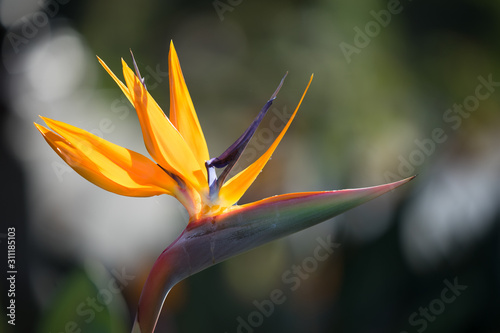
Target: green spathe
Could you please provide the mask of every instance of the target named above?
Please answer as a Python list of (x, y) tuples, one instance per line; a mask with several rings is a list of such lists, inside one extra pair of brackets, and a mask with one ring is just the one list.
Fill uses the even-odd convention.
[(181, 280), (217, 263), (266, 243), (305, 229), (335, 216), (390, 191), (414, 178), (413, 176), (397, 182), (371, 187), (347, 190), (297, 193), (272, 197), (239, 207), (226, 213), (191, 222), (184, 231), (157, 259), (143, 288), (132, 333), (149, 333), (153, 332), (164, 301), (171, 288)]

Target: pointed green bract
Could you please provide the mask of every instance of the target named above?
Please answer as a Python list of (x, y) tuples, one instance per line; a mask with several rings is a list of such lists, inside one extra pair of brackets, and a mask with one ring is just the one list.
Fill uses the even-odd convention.
[(143, 289), (139, 303), (137, 315), (132, 332), (139, 333), (153, 332), (161, 309), (169, 290), (178, 282), (185, 278), (217, 263), (271, 241), (278, 239), (320, 223), (359, 205), (373, 199), (402, 185), (415, 177), (411, 177), (397, 182), (371, 187), (347, 190), (285, 194), (265, 199), (246, 205), (236, 207), (229, 212), (190, 223), (181, 235), (159, 256), (152, 269)]

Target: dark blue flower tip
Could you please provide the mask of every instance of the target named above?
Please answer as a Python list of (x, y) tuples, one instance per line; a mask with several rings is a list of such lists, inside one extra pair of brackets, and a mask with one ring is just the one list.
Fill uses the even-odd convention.
[(130, 50), (130, 51), (134, 67), (136, 74), (139, 79), (146, 90), (148, 90), (147, 89), (145, 82), (145, 78), (141, 76), (141, 75), (138, 68), (135, 58), (131, 49)]
[[(255, 119), (242, 135), (229, 147), (219, 156), (206, 161), (205, 165), (208, 173), (208, 181), (211, 195), (218, 193), (218, 190), (225, 180), (229, 173), (236, 163), (244, 151), (264, 117), (267, 113), (281, 88), (288, 73), (286, 72), (279, 85), (270, 98), (263, 107)], [(217, 180), (214, 168), (225, 168)]]

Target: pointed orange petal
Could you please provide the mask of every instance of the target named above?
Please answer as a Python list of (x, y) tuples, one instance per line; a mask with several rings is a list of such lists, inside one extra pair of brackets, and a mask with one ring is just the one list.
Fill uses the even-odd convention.
[(219, 194), (221, 204), (227, 207), (235, 204), (252, 184), (267, 162), (270, 158), (292, 122), (302, 102), (314, 76), (312, 74), (310, 80), (295, 110), (285, 126), (273, 143), (263, 155), (248, 167), (227, 181), (222, 187)]
[(121, 82), (117, 77), (103, 61), (98, 57), (97, 58), (100, 63), (104, 68), (107, 72), (113, 79), (118, 85), (121, 89), (132, 105), (133, 105), (133, 102), (129, 91), (126, 85)]
[(188, 90), (184, 78), (176, 51), (171, 41), (169, 55), (169, 73), (170, 95), (170, 121), (177, 129), (191, 149), (197, 160), (203, 162), (209, 159), (209, 154), (207, 145), (196, 113)]
[(35, 123), (35, 125), (49, 144), (64, 161), (78, 173), (86, 179), (98, 186), (111, 192), (127, 196), (144, 197), (163, 194), (172, 194), (177, 192), (177, 183), (156, 164), (144, 156), (135, 152), (109, 142), (90, 133), (70, 125), (57, 121), (41, 117), (53, 131)]
[(156, 102), (147, 91), (139, 79), (122, 59), (124, 77), (140, 122), (146, 147), (153, 158), (157, 162), (165, 169), (177, 175), (199, 190), (203, 188), (208, 188), (206, 172), (203, 161), (198, 162), (190, 148), (181, 135), (168, 119)]

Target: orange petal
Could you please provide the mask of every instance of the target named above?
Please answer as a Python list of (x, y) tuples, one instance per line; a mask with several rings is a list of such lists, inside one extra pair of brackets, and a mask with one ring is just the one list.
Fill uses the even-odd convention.
[(177, 192), (177, 183), (156, 164), (144, 156), (135, 152), (109, 142), (90, 133), (65, 123), (41, 117), (54, 132), (42, 126), (34, 123), (49, 144), (64, 161), (83, 177), (98, 186), (111, 192), (127, 196), (144, 197), (163, 194), (172, 194)]
[(185, 82), (176, 51), (171, 41), (169, 55), (169, 74), (170, 96), (170, 121), (177, 129), (191, 149), (197, 160), (203, 162), (209, 159), (209, 154), (206, 142), (196, 113), (188, 90)]
[(221, 204), (227, 207), (235, 204), (252, 184), (267, 162), (270, 158), (276, 148), (286, 132), (294, 118), (304, 98), (313, 78), (312, 74), (310, 80), (294, 112), (279, 135), (265, 153), (253, 163), (245, 169), (227, 181), (222, 187), (219, 194)]
[(204, 166), (204, 161), (197, 161), (193, 153), (188, 145), (181, 135), (165, 115), (154, 99), (151, 96), (141, 82), (122, 59), (124, 77), (140, 122), (146, 147), (153, 158), (157, 162), (165, 169), (179, 176), (199, 190), (203, 188), (208, 188), (206, 170)]
[(100, 63), (108, 73), (111, 76), (121, 89), (132, 105), (133, 105), (133, 101), (127, 86), (120, 81), (117, 77), (103, 61), (98, 57), (97, 58)]

